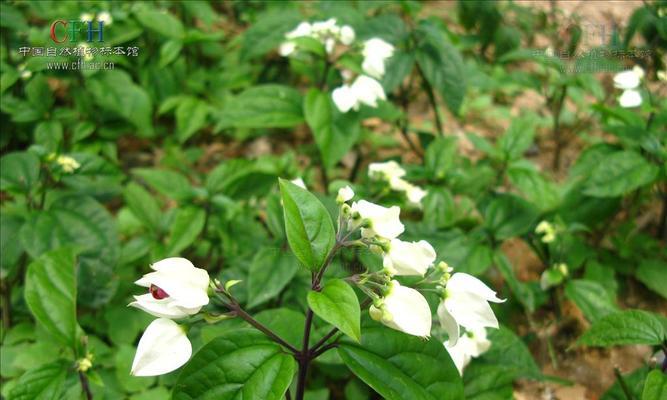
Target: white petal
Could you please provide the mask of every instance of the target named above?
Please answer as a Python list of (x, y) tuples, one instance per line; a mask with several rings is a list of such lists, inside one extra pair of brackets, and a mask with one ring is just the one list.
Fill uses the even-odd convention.
[(405, 175), (406, 171), (395, 161), (391, 160), (386, 162), (370, 163), (368, 169), (368, 174), (370, 178), (375, 179), (381, 179), (389, 181), (395, 178), (399, 178)]
[(358, 101), (371, 107), (377, 107), (377, 99), (386, 100), (386, 96), (380, 83), (376, 80), (368, 76), (360, 75), (355, 80), (351, 87)]
[(332, 98), (334, 103), (341, 113), (346, 113), (357, 105), (357, 99), (354, 92), (352, 90), (349, 85), (343, 85), (333, 90), (332, 94)]
[(396, 275), (413, 275), (424, 276), (428, 268), (434, 261), (436, 257), (435, 251), (429, 243), (423, 240), (418, 242), (405, 242), (398, 239), (392, 239), (390, 245), (390, 251), (384, 256), (383, 263), (384, 267)]
[(627, 71), (624, 71), (615, 75), (613, 79), (615, 87), (619, 89), (623, 89), (625, 90), (630, 89), (634, 89), (639, 86), (640, 82), (640, 78), (637, 73), (631, 70)]
[(382, 59), (388, 58), (392, 56), (394, 51), (394, 46), (387, 42), (379, 38), (373, 38), (366, 41), (363, 48), (362, 53), (364, 57), (374, 57)]
[(301, 177), (298, 177), (290, 181), (292, 183), (298, 186), (303, 189), (306, 189), (307, 191), (307, 187), (305, 183)]
[(632, 108), (641, 105), (642, 101), (641, 94), (636, 90), (625, 90), (619, 98), (618, 100), (621, 107), (628, 108)]
[(456, 367), (458, 371), (461, 376), (463, 375), (463, 369), (468, 365), (471, 360), (471, 356), (465, 352), (463, 348), (459, 345), (453, 345), (450, 343), (445, 343), (445, 348), (449, 354)]
[(492, 302), (500, 303), (505, 301), (505, 299), (500, 299), (496, 296), (496, 292), (491, 289), (483, 282), (474, 276), (464, 273), (454, 273), (447, 283), (447, 290), (451, 292), (468, 292)]
[(160, 318), (152, 322), (146, 329), (139, 342), (131, 370), (131, 374), (135, 376), (154, 376), (168, 373), (184, 365), (190, 359), (192, 352), (191, 344), (182, 328), (174, 322), (168, 319)]
[(337, 196), (337, 202), (342, 203), (346, 202), (350, 200), (354, 197), (354, 192), (352, 188), (348, 185), (339, 189)]
[(351, 212), (360, 214), (361, 218), (370, 220), (370, 228), (362, 230), (363, 237), (371, 237), (377, 235), (386, 239), (392, 239), (398, 236), (404, 231), (404, 227), (399, 218), (400, 212), (400, 207), (394, 206), (388, 208), (363, 200), (352, 203)]
[(296, 49), (296, 44), (293, 42), (289, 41), (281, 44), (279, 50), (279, 54), (284, 57), (291, 55)]
[(345, 45), (349, 45), (354, 41), (355, 37), (355, 33), (352, 27), (348, 26), (349, 25), (345, 25), (341, 27), (340, 32), (340, 38), (341, 42)]
[(396, 281), (392, 281), (392, 288), (389, 294), (384, 300), (384, 305), (391, 316), (391, 320), (382, 321), (388, 326), (414, 336), (426, 337), (430, 336), (431, 326), (431, 311), (427, 301), (417, 290), (407, 287), (402, 286)]
[(362, 70), (367, 74), (372, 77), (377, 79), (381, 79), (385, 72), (385, 60), (382, 58), (370, 56), (365, 57), (362, 63)]
[(440, 302), (437, 310), (437, 314), (441, 325), (444, 330), (448, 333), (449, 337), (448, 341), (451, 347), (455, 345), (459, 339), (460, 333), (460, 328), (454, 317), (450, 314), (445, 305), (444, 302)]
[(499, 328), (498, 322), (488, 302), (483, 298), (470, 293), (460, 292), (455, 295), (451, 295), (444, 300), (447, 310), (454, 318), (459, 325), (463, 326), (467, 329), (473, 329), (485, 327)]
[(128, 306), (134, 307), (142, 310), (150, 314), (160, 318), (180, 319), (198, 313), (201, 307), (189, 308), (180, 306), (170, 297), (163, 299), (155, 299), (150, 293), (139, 296), (134, 296), (136, 301), (132, 302)]

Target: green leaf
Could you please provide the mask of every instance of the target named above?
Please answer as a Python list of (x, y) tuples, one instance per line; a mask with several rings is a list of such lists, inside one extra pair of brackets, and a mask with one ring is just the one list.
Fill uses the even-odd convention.
[(465, 392), (465, 398), (468, 400), (502, 400), (513, 399), (513, 389), (512, 385), (514, 378), (513, 373), (503, 366), (485, 365), (473, 362), (466, 368), (463, 376)]
[(188, 139), (195, 133), (206, 125), (209, 109), (207, 103), (195, 97), (184, 97), (176, 109), (176, 125), (177, 137), (180, 143), (184, 143)]
[(303, 123), (302, 104), (302, 97), (298, 91), (288, 86), (271, 84), (251, 87), (232, 99), (228, 100), (219, 115), (218, 122), (214, 130), (218, 130), (232, 127), (239, 128), (290, 128)]
[(36, 184), (39, 178), (39, 170), (40, 166), (38, 157), (32, 153), (28, 152), (14, 152), (3, 155), (0, 159), (0, 190), (24, 193), (30, 192)]
[(263, 13), (257, 16), (257, 18), (241, 35), (242, 42), (240, 54), (243, 61), (248, 60), (263, 56), (267, 53), (277, 48), (285, 39), (285, 33), (295, 28), (304, 19), (296, 9), (283, 7), (275, 9), (270, 9)]
[(298, 264), (291, 254), (286, 253), (277, 248), (264, 248), (257, 253), (250, 266), (248, 274), (248, 309), (261, 304), (273, 298), (279, 294), (292, 279), (297, 271)]
[[(278, 308), (276, 309), (265, 309), (255, 315), (256, 319), (273, 331), (287, 342), (298, 348), (302, 347), (305, 321), (305, 316), (303, 312), (293, 310), (286, 308)], [(311, 335), (311, 345), (317, 341), (313, 334)]]
[(69, 248), (62, 248), (46, 253), (30, 264), (27, 269), (24, 296), (27, 304), (36, 320), (47, 329), (47, 331), (65, 345), (71, 348), (75, 348), (78, 325), (76, 318), (76, 295), (75, 256), (73, 250)]
[(500, 194), (491, 200), (491, 201), (484, 211), (484, 225), (493, 232), (496, 239), (502, 240), (527, 233), (532, 227), (538, 216), (538, 213), (534, 206), (521, 198), (510, 194)]
[(329, 213), (322, 203), (312, 194), (306, 190), (284, 179), (279, 180), (284, 210), (285, 229), (290, 247), (297, 258), (306, 268), (312, 271), (317, 271), (323, 266), (324, 262), (335, 243), (335, 231)]
[(0, 276), (3, 280), (12, 275), (18, 270), (18, 262), (24, 250), (20, 240), (16, 240), (19, 236), (20, 230), (24, 223), (24, 219), (18, 216), (9, 214), (3, 212), (0, 219)]
[(38, 74), (29, 81), (25, 88), (26, 97), (37, 113), (42, 114), (49, 110), (53, 104), (55, 97), (51, 91), (50, 87), (49, 87), (47, 78), (42, 74)]
[(458, 51), (438, 28), (423, 20), (415, 31), (417, 38), (416, 60), (418, 65), (429, 84), (439, 93), (452, 113), (457, 114), (463, 101), (466, 90), (466, 75), (462, 57)]
[(533, 358), (526, 344), (515, 334), (508, 328), (501, 326), (499, 330), (491, 329), (488, 330), (490, 340), (492, 344), (490, 349), (482, 356), (485, 362), (496, 365), (501, 365), (505, 371), (512, 374), (516, 377), (521, 377), (533, 379), (541, 379), (542, 375), (541, 370)]
[(658, 175), (659, 168), (652, 164), (638, 153), (631, 151), (619, 151), (605, 157), (603, 161), (593, 167), (590, 177), (585, 186), (584, 191), (585, 194), (596, 197), (615, 197), (624, 195), (640, 187), (651, 183)]
[(360, 321), (360, 305), (356, 294), (352, 288), (344, 281), (340, 279), (334, 279), (326, 282), (325, 286), (320, 292), (314, 291), (309, 292), (307, 298), (308, 304), (314, 313), (318, 316), (358, 342), (361, 340)]
[(430, 143), (426, 151), (424, 163), (431, 176), (436, 179), (444, 179), (454, 164), (455, 159), (458, 149), (457, 139), (454, 137), (439, 137)]
[(657, 369), (650, 372), (647, 377), (644, 387), (641, 400), (664, 400), (667, 396), (667, 375), (663, 372)]
[(177, 256), (195, 241), (204, 227), (206, 215), (205, 211), (200, 208), (189, 206), (191, 207), (181, 208), (177, 209), (175, 216), (170, 229), (170, 234), (165, 247), (165, 256)]
[(138, 168), (131, 171), (136, 175), (140, 177), (148, 183), (153, 188), (165, 196), (180, 202), (188, 201), (193, 195), (193, 190), (187, 178), (180, 173), (174, 171), (143, 168)]
[(179, 40), (169, 40), (162, 45), (160, 49), (160, 56), (158, 65), (160, 68), (164, 68), (174, 61), (180, 54), (183, 47), (183, 43)]
[(667, 285), (664, 284), (667, 282), (667, 264), (661, 260), (655, 259), (648, 260), (642, 260), (636, 272), (636, 278), (650, 289), (659, 294), (663, 297), (667, 299)]
[(557, 207), (560, 202), (560, 196), (557, 185), (552, 181), (538, 172), (537, 168), (530, 162), (525, 160), (520, 160), (522, 161), (511, 163), (507, 171), (507, 175), (512, 184), (520, 191), (523, 196), (538, 207), (542, 211), (548, 211)]
[(344, 114), (340, 113), (334, 105), (329, 94), (315, 89), (311, 89), (306, 96), (304, 103), (304, 115), (314, 137), (324, 164), (326, 168), (330, 168), (340, 161), (356, 142), (358, 138), (360, 130), (360, 126), (356, 112), (349, 112)]
[(526, 283), (519, 281), (510, 262), (503, 252), (497, 251), (495, 255), (494, 259), (498, 269), (510, 288), (515, 297), (528, 311), (532, 312), (536, 310), (537, 306), (537, 301), (535, 297), (535, 294)]
[(425, 340), (383, 327), (365, 328), (361, 344), (343, 343), (338, 347), (338, 353), (346, 365), (362, 380), (385, 398), (391, 400), (452, 400), (464, 398), (462, 381), (457, 370), (442, 343), (436, 339)]
[(505, 154), (507, 160), (514, 160), (520, 158), (527, 149), (532, 145), (535, 134), (536, 124), (535, 118), (531, 117), (523, 117), (519, 118), (513, 119), (509, 127), (502, 137), (499, 139), (497, 144), (499, 149)]
[(226, 332), (207, 344), (195, 354), (183, 369), (173, 389), (173, 400), (207, 399), (226, 400), (238, 399), (281, 400), (289, 386), (296, 371), (296, 362), (290, 354), (284, 352), (280, 346), (270, 341), (261, 333), (255, 330), (240, 329)]
[(590, 346), (605, 347), (620, 345), (640, 344), (655, 345), (662, 343), (665, 339), (665, 328), (659, 319), (652, 313), (640, 310), (626, 310), (605, 316), (597, 321), (579, 338), (578, 343), (584, 345)]
[(56, 152), (63, 139), (63, 126), (59, 121), (52, 120), (39, 123), (35, 129), (34, 136), (34, 143), (44, 146), (45, 149), (50, 152)]
[(147, 227), (154, 231), (158, 231), (161, 225), (162, 213), (158, 204), (154, 198), (144, 189), (136, 183), (130, 182), (124, 190), (124, 198), (127, 205), (135, 216)]
[(579, 307), (587, 319), (593, 323), (601, 318), (618, 311), (618, 307), (615, 305), (614, 300), (600, 283), (588, 280), (579, 279), (568, 282), (565, 288), (565, 295)]
[(20, 377), (13, 388), (10, 392), (8, 398), (10, 400), (48, 400), (59, 399), (62, 393), (68, 368), (63, 362), (59, 361), (35, 368), (29, 371)]
[(184, 29), (180, 20), (169, 13), (155, 10), (141, 10), (134, 13), (136, 17), (142, 25), (164, 36), (176, 39), (181, 39), (184, 35)]
[(206, 189), (212, 194), (223, 194), (229, 197), (237, 199), (244, 199), (253, 196), (263, 196), (274, 187), (276, 178), (278, 177), (279, 169), (262, 164), (257, 160), (233, 159), (224, 162), (212, 170), (206, 177)]

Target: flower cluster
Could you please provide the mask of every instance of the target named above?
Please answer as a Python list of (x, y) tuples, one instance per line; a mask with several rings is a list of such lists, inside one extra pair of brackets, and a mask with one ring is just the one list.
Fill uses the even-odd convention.
[[(105, 25), (103, 26), (108, 26), (112, 24), (113, 20), (112, 16), (111, 15), (108, 11), (103, 11), (98, 13), (97, 12), (97, 16), (96, 21), (101, 22)], [(91, 22), (95, 20), (92, 14), (88, 13), (84, 13), (80, 15), (80, 20), (86, 22)]]
[(640, 106), (642, 102), (642, 98), (638, 88), (645, 74), (643, 69), (636, 65), (632, 70), (624, 71), (615, 75), (614, 78), (614, 85), (617, 89), (621, 89), (624, 91), (618, 99), (620, 106), (626, 108), (631, 108)]
[[(332, 54), (340, 52), (335, 51), (337, 44), (343, 45), (341, 52), (352, 50), (360, 51), (363, 59), (360, 69), (364, 72), (352, 80), (353, 74), (348, 70), (343, 70), (341, 74), (346, 82), (332, 91), (332, 100), (341, 113), (346, 113), (351, 110), (358, 110), (362, 104), (372, 107), (377, 107), (379, 100), (386, 100), (386, 95), (382, 86), (378, 81), (384, 76), (386, 60), (393, 55), (394, 46), (379, 38), (372, 38), (360, 44), (355, 43), (356, 35), (352, 27), (345, 25), (338, 25), (336, 19), (331, 18), (325, 21), (310, 22), (302, 22), (293, 30), (285, 34), (286, 41), (282, 43), (279, 49), (279, 54), (283, 56), (290, 56), (299, 50), (299, 38), (311, 38), (317, 40), (323, 45), (328, 57)], [(328, 63), (335, 64), (335, 60), (327, 60)]]
[[(441, 298), (436, 312), (442, 328), (449, 334), (447, 349), (458, 357), (455, 361), (460, 370), (473, 357), (477, 356), (489, 346), (484, 344), (486, 327), (499, 328), (498, 322), (488, 302), (499, 303), (505, 301), (498, 298), (495, 292), (474, 276), (464, 273), (452, 273), (452, 268), (442, 261), (435, 265), (437, 255), (433, 247), (426, 241), (411, 242), (403, 241), (397, 237), (405, 231), (399, 217), (400, 207), (384, 207), (364, 200), (356, 201), (349, 205), (345, 203), (355, 197), (350, 187), (343, 187), (338, 194), (338, 201), (341, 206), (341, 215), (347, 216), (347, 228), (351, 231), (360, 228), (361, 238), (358, 242), (383, 256), (383, 268), (381, 272), (361, 274), (354, 282), (374, 301), (369, 311), (371, 317), (389, 327), (412, 335), (426, 338), (431, 335), (432, 312), (424, 296), (416, 289), (401, 285), (395, 276), (417, 276), (425, 278), (418, 285), (432, 285)], [(396, 170), (391, 164), (382, 170)], [(456, 345), (461, 337), (463, 344)]]
[(59, 166), (61, 170), (65, 173), (72, 173), (76, 170), (80, 168), (80, 164), (77, 160), (72, 157), (64, 155), (57, 155), (56, 153), (52, 153), (48, 155), (47, 160), (50, 161), (55, 162), (55, 164)]
[(339, 26), (334, 18), (323, 21), (319, 21), (311, 23), (307, 22), (302, 22), (293, 30), (285, 34), (286, 41), (281, 44), (279, 51), (280, 55), (285, 56), (289, 56), (298, 50), (298, 44), (296, 39), (304, 37), (309, 37), (320, 41), (324, 46), (326, 52), (330, 54), (334, 49), (337, 42), (346, 45), (350, 45), (355, 39), (355, 31), (348, 25)]
[(374, 180), (383, 181), (387, 182), (392, 190), (405, 193), (407, 199), (410, 204), (420, 207), (422, 199), (427, 195), (427, 192), (419, 186), (412, 184), (402, 178), (406, 175), (406, 171), (395, 161), (388, 161), (383, 163), (370, 163), (368, 173), (370, 178)]
[(536, 228), (535, 231), (536, 234), (541, 235), (541, 241), (546, 244), (550, 243), (556, 240), (557, 230), (554, 225), (549, 222), (545, 220), (539, 223)]
[(157, 317), (146, 329), (139, 342), (130, 373), (135, 376), (153, 376), (168, 373), (180, 367), (187, 362), (192, 353), (192, 346), (186, 335), (185, 329), (172, 320), (185, 318), (197, 314), (201, 308), (209, 303), (208, 291), (209, 283), (209, 275), (204, 269), (196, 268), (189, 260), (182, 258), (167, 258), (150, 266), (155, 272), (148, 273), (134, 283), (148, 289), (148, 293), (135, 297), (135, 301), (129, 304)]

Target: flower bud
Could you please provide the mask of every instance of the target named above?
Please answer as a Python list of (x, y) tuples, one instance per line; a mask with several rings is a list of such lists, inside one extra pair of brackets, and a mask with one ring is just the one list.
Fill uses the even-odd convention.
[(401, 286), (399, 282), (394, 280), (389, 285), (389, 289), (382, 301), (380, 308), (374, 305), (370, 307), (369, 312), (372, 318), (393, 329), (398, 330), (411, 335), (423, 337), (429, 337), (431, 328), (431, 311), (427, 301), (417, 290), (407, 287)]
[(337, 198), (336, 199), (337, 203), (341, 204), (346, 202), (350, 200), (354, 197), (354, 192), (350, 186), (348, 186), (350, 185), (343, 187), (338, 190)]

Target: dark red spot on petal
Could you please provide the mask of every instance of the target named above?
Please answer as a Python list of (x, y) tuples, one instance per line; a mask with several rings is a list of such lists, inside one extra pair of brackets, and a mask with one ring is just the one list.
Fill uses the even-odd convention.
[(152, 296), (156, 299), (163, 299), (169, 297), (169, 295), (162, 289), (155, 285), (151, 284), (151, 285), (149, 289)]

